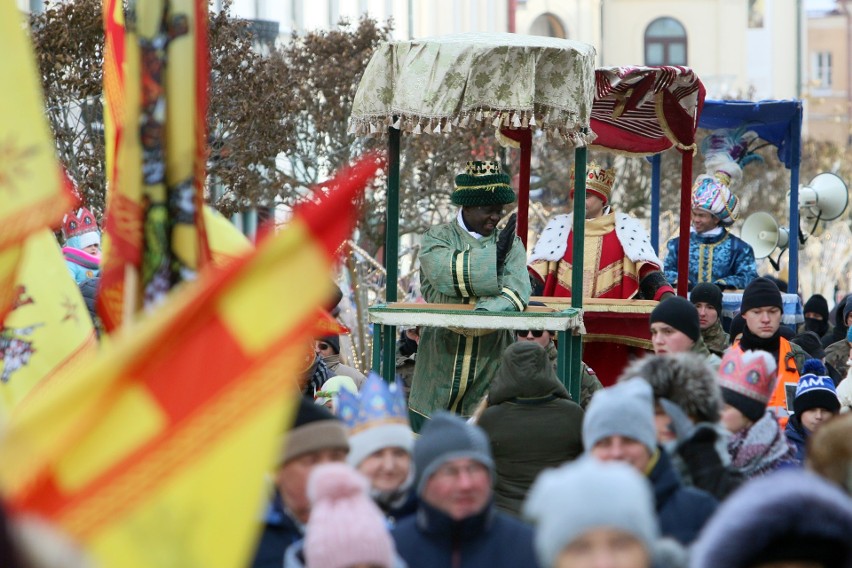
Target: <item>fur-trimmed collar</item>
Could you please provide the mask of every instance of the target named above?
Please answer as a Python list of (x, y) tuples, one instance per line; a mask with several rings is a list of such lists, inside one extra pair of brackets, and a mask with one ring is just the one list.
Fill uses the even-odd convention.
[[(646, 262), (654, 264), (659, 267), (662, 263), (650, 243), (649, 237), (645, 229), (638, 220), (618, 211), (615, 215), (615, 230), (626, 256), (634, 262)], [(567, 214), (562, 214), (554, 217), (550, 220), (533, 248), (528, 261), (531, 264), (537, 260), (558, 261), (563, 258), (567, 249), (568, 238), (572, 229), (573, 217)]]

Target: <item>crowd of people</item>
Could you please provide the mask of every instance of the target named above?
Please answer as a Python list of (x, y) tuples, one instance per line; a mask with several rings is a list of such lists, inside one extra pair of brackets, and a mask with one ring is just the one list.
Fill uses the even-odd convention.
[[(338, 336), (318, 339), (293, 427), (285, 435), (254, 567), (361, 568), (431, 567), (666, 568), (852, 568), (852, 412), (852, 380), (844, 379), (852, 346), (852, 302), (839, 301), (833, 327), (827, 301), (818, 295), (805, 301), (804, 322), (796, 330), (784, 318), (782, 292), (775, 280), (744, 273), (742, 282), (709, 266), (692, 280), (689, 298), (676, 297), (659, 260), (644, 254), (644, 244), (630, 245), (630, 218), (613, 216), (607, 204), (613, 174), (591, 165), (593, 188), (586, 202), (599, 225), (598, 255), (584, 261), (593, 290), (605, 290), (604, 280), (629, 269), (633, 277), (611, 280), (619, 300), (641, 297), (658, 301), (647, 319), (652, 351), (631, 359), (605, 387), (591, 365), (581, 365), (581, 397), (574, 401), (556, 374), (556, 334), (547, 331), (408, 328), (401, 331), (396, 357), (398, 380), (390, 385), (377, 375), (358, 376), (341, 364)], [(421, 254), (423, 295), (428, 302), (469, 305), (488, 312), (524, 311), (534, 291), (570, 294), (570, 232), (549, 236), (555, 251), (527, 266), (512, 218), (503, 230), (497, 227), (514, 195), (496, 162), (472, 162), (457, 179), (452, 201), (461, 207), (455, 221), (428, 230)], [(693, 201), (696, 223), (727, 227), (736, 207), (725, 174), (697, 181)], [(738, 317), (729, 322), (722, 311), (725, 292), (743, 286)], [(740, 246), (723, 228), (716, 236)]]

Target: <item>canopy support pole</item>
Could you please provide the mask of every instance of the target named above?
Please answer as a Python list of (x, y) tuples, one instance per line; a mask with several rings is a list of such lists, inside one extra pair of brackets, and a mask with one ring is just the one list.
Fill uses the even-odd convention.
[(648, 158), (651, 165), (651, 212), (650, 216), (651, 224), (651, 244), (655, 252), (659, 255), (659, 249), (660, 203), (661, 169), (661, 154), (656, 154)]
[(792, 160), (790, 171), (790, 197), (789, 201), (790, 215), (790, 227), (788, 274), (787, 278), (788, 284), (788, 292), (796, 294), (798, 290), (799, 230), (799, 210), (798, 206), (799, 192), (799, 174), (801, 154), (802, 105), (799, 100), (795, 118), (790, 121), (790, 133)]
[[(585, 232), (585, 207), (587, 147), (577, 147), (575, 151), (574, 177), (573, 239), (572, 266), (580, 268), (572, 270), (571, 308), (582, 309), (583, 293), (584, 240)], [(558, 374), (573, 400), (579, 404), (580, 398), (582, 347), (582, 335), (573, 333), (569, 337), (566, 332), (559, 332), (557, 367)]]
[(682, 163), (680, 217), (679, 230), (678, 265), (677, 294), (682, 297), (687, 297), (689, 261), (689, 244), (691, 212), (692, 157), (691, 152), (681, 152)]
[[(385, 229), (384, 266), (386, 271), (385, 288), (385, 300), (387, 304), (397, 302), (399, 241), (399, 191), (400, 169), (400, 130), (388, 126), (388, 162), (387, 205)], [(387, 382), (393, 382), (395, 374), (396, 326), (382, 326), (380, 338), (374, 333), (374, 341), (381, 341), (382, 348), (379, 353), (374, 349), (373, 370), (381, 365), (381, 374)], [(380, 357), (381, 364), (375, 360), (377, 353)]]
[(532, 134), (530, 129), (516, 131), (520, 134), (520, 169), (519, 173), (517, 229), (517, 233), (523, 244), (525, 252), (527, 250), (528, 230), (529, 200), (531, 168), (531, 144)]

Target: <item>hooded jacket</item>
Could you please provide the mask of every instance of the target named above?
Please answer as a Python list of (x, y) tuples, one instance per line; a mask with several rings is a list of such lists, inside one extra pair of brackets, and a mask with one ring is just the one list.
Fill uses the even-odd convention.
[[(687, 352), (662, 356), (644, 357), (626, 368), (618, 382), (635, 377), (643, 378), (652, 386), (655, 401), (667, 401), (680, 409), (683, 419), (670, 415), (677, 440), (665, 444), (665, 448), (684, 485), (700, 489), (721, 500), (742, 484), (744, 477), (731, 465), (727, 446), (729, 435), (719, 424), (722, 401), (721, 394), (715, 375), (701, 358)], [(661, 404), (666, 412), (670, 412), (668, 405)]]
[(835, 306), (834, 313), (834, 327), (827, 334), (822, 337), (822, 344), (825, 349), (832, 344), (841, 340), (845, 340), (848, 328), (845, 322), (848, 313), (846, 309), (847, 302), (849, 294)]
[(582, 452), (582, 425), (584, 413), (580, 406), (570, 400), (565, 387), (560, 383), (544, 350), (537, 344), (530, 342), (518, 342), (509, 347), (504, 354), (501, 367), (493, 380), (489, 393), (489, 405), (477, 423), (488, 434), (496, 469), (495, 500), (500, 509), (518, 516), (526, 494), (538, 474), (545, 468), (554, 467), (578, 457)]

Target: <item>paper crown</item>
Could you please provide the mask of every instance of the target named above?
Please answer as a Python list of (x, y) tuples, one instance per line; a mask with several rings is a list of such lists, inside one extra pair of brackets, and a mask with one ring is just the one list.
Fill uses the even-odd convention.
[(100, 244), (100, 234), (98, 226), (94, 216), (88, 209), (82, 207), (65, 215), (62, 227), (62, 234), (66, 242), (67, 246), (80, 249), (93, 244)]
[(765, 405), (768, 403), (777, 381), (776, 369), (770, 356), (764, 356), (765, 352), (757, 351), (749, 351), (743, 352), (739, 349), (731, 349), (724, 355), (719, 368), (719, 383), (720, 387), (734, 392)]
[(389, 385), (376, 373), (370, 372), (358, 395), (342, 389), (338, 395), (338, 416), (345, 424), (351, 436), (359, 432), (381, 424), (401, 424), (409, 427), (408, 413), (404, 395), (400, 386), (396, 383)]
[[(595, 162), (591, 162), (587, 165), (586, 178), (586, 192), (594, 194), (608, 204), (610, 200), (613, 186), (615, 181), (616, 171), (614, 167), (606, 169)], [(574, 175), (572, 170), (571, 181), (571, 196), (573, 199)]]
[(452, 203), (462, 206), (476, 206), (514, 203), (515, 195), (510, 184), (509, 176), (501, 171), (499, 161), (471, 161), (466, 163), (465, 172), (456, 176), (455, 181), (455, 189), (451, 197)]

